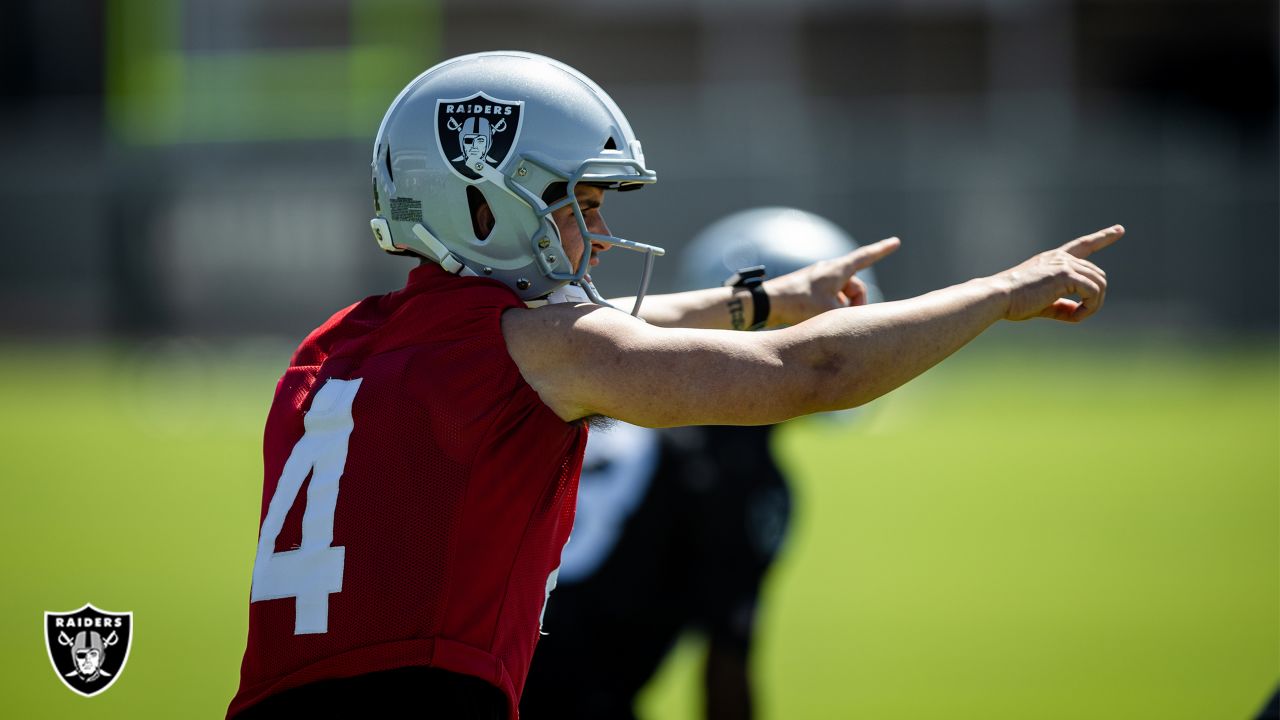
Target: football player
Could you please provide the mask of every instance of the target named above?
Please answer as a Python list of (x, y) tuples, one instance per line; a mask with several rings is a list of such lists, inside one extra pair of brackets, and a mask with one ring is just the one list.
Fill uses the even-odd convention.
[(1257, 715), (1256, 720), (1280, 720), (1280, 689), (1277, 689), (1267, 701)]
[[(847, 308), (856, 273), (899, 247), (893, 238), (750, 288), (716, 288), (643, 300), (653, 260), (663, 249), (612, 235), (601, 214), (608, 190), (632, 190), (657, 180), (629, 123), (613, 100), (585, 75), (554, 60), (505, 50), (444, 61), (413, 80), (391, 104), (375, 137), (372, 160), (375, 239), (385, 251), (420, 258), (402, 290), (364, 299), (338, 312), (301, 342), (279, 382), (266, 422), (261, 523), (249, 597), (249, 629), (240, 682), (227, 716), (327, 715), (416, 711), (454, 718), (514, 717), (573, 516), (579, 469), (591, 419), (610, 417), (649, 427), (706, 424), (758, 425), (868, 402), (922, 373), (1000, 319), (1084, 320), (1102, 306), (1106, 283), (1103, 271), (1084, 257), (1120, 238), (1118, 225), (1034, 257), (1010, 270), (901, 302)], [(594, 288), (587, 273), (599, 254), (617, 246), (645, 254), (645, 270), (629, 312), (615, 310)], [(734, 332), (735, 318), (793, 326), (770, 333)]]

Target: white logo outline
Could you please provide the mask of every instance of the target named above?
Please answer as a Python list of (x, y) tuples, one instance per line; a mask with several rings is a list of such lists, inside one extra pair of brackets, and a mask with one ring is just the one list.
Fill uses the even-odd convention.
[[(63, 685), (80, 696), (88, 698), (100, 695), (110, 688), (119, 678), (125, 669), (134, 643), (134, 632), (133, 611), (121, 612), (108, 611), (92, 605), (87, 601), (82, 607), (69, 611), (44, 611), (44, 625), (45, 639), (44, 643), (47, 655), (56, 675)], [(104, 615), (129, 617), (129, 634), (124, 650), (124, 656), (120, 665), (109, 678), (106, 684), (90, 693), (84, 692), (70, 684), (62, 672), (53, 656), (51, 638), (48, 637), (50, 616), (73, 616), (85, 610), (89, 609)]]

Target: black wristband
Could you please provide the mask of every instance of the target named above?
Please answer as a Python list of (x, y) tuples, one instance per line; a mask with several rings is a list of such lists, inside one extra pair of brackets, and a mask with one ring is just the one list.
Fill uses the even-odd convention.
[(762, 328), (767, 322), (770, 312), (770, 303), (768, 295), (763, 287), (763, 283), (766, 276), (766, 269), (764, 265), (760, 265), (741, 269), (723, 283), (732, 288), (746, 288), (751, 292), (753, 301), (753, 316), (751, 324), (745, 329), (754, 330)]

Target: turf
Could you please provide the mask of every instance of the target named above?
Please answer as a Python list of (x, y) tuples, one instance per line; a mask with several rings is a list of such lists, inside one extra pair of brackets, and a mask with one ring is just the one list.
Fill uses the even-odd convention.
[[(1280, 391), (1275, 346), (1234, 344), (1195, 351), (1170, 342), (1070, 349), (1063, 343), (1010, 343), (984, 340), (848, 422), (808, 419), (792, 423), (777, 436), (777, 450), (794, 479), (797, 506), (784, 556), (769, 580), (754, 665), (762, 718), (1247, 718), (1280, 679)], [(7, 496), (0, 508), (5, 590), (0, 596), (6, 717), (220, 717), (237, 683), (259, 502), (261, 424), (288, 346), (184, 342), (118, 348), (56, 345), (0, 346), (0, 473)], [(73, 695), (54, 676), (43, 645), (41, 613), (85, 604), (135, 612), (136, 636), (128, 664), (117, 685), (94, 699)], [(696, 718), (698, 641), (685, 642), (640, 699), (646, 718)]]

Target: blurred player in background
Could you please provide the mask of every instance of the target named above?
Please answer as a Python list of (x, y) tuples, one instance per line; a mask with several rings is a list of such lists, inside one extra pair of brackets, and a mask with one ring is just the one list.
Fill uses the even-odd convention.
[(1280, 720), (1280, 689), (1277, 689), (1271, 696), (1260, 710), (1255, 720)]
[[(555, 600), (549, 607), (520, 708), (525, 720), (632, 717), (636, 694), (648, 682), (682, 631), (699, 630), (708, 640), (703, 679), (706, 716), (713, 720), (742, 720), (753, 716), (749, 661), (761, 584), (784, 539), (791, 505), (786, 479), (772, 456), (770, 440), (776, 426), (699, 426), (658, 431), (621, 423), (606, 432), (592, 434), (585, 453), (573, 534), (563, 553)], [(707, 227), (683, 252), (680, 270), (684, 289), (697, 289), (740, 280), (759, 267), (773, 277), (852, 252), (858, 245), (836, 225), (811, 213), (789, 208), (762, 208), (736, 213)], [(852, 306), (883, 299), (871, 268), (858, 271)]]
[[(898, 249), (894, 238), (762, 283), (657, 296), (642, 304), (653, 258), (663, 249), (612, 235), (601, 213), (606, 194), (656, 182), (634, 133), (617, 104), (587, 76), (554, 60), (527, 53), (500, 51), (453, 58), (420, 75), (393, 101), (378, 131), (371, 160), (374, 238), (385, 251), (420, 259), (401, 290), (367, 298), (339, 311), (303, 341), (278, 384), (264, 433), (264, 485), (240, 686), (228, 709), (229, 717), (362, 716), (410, 712), (453, 718), (514, 718), (572, 520), (588, 425), (602, 417), (650, 427), (718, 424), (757, 425), (864, 404), (921, 374), (1001, 319), (1051, 318), (1078, 323), (1102, 307), (1106, 274), (1085, 257), (1120, 239), (1119, 225), (1075, 240), (1003, 272), (899, 302), (852, 308), (857, 272)], [(629, 314), (600, 297), (587, 274), (599, 254), (617, 246), (646, 254), (645, 271)], [(768, 333), (731, 332), (748, 324), (793, 326)]]

